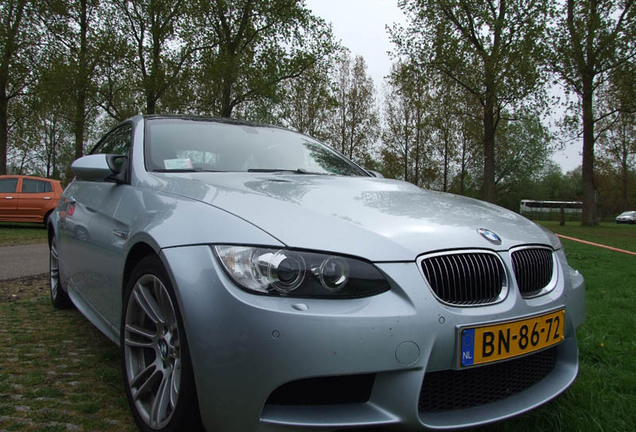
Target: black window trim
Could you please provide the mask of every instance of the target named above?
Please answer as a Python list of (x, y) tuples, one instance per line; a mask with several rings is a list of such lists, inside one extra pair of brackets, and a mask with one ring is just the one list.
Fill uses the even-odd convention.
[(19, 184), (21, 187), (21, 182), (19, 177), (15, 177), (11, 176), (10, 177), (6, 177), (1, 179), (0, 180), (15, 180), (15, 190), (12, 192), (0, 192), (1, 193), (13, 194), (18, 193), (18, 189)]
[(135, 127), (134, 122), (130, 120), (123, 121), (108, 131), (93, 147), (89, 153), (90, 155), (95, 154), (106, 154), (101, 152), (101, 148), (110, 137), (127, 127), (129, 128), (130, 138), (130, 146), (128, 150), (128, 154), (121, 156), (126, 156), (127, 160), (125, 168), (125, 174), (123, 179), (113, 179), (114, 182), (121, 183), (130, 184), (131, 180), (131, 171), (133, 154), (134, 140), (134, 133)]
[[(39, 193), (52, 193), (53, 191), (53, 186), (50, 181), (38, 179), (28, 178), (23, 178), (21, 184), (20, 193), (32, 194)], [(41, 183), (47, 185), (49, 190), (45, 190), (41, 192), (36, 190), (35, 192), (25, 191), (25, 183), (28, 182)]]

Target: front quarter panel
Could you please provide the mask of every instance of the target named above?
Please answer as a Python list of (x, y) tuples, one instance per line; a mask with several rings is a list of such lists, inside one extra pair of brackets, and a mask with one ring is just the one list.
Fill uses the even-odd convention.
[[(162, 250), (188, 245), (194, 245), (214, 243), (229, 243), (233, 242), (282, 246), (277, 241), (261, 230), (223, 211), (203, 203), (197, 202), (187, 198), (172, 196), (147, 189), (130, 188), (122, 201), (127, 205), (120, 205), (116, 213), (117, 221), (127, 221), (121, 224), (118, 232), (113, 234), (113, 247), (119, 242), (122, 247), (121, 262), (112, 268), (117, 272), (113, 277), (121, 282), (122, 291), (126, 285), (124, 270), (127, 258), (135, 247), (141, 244), (148, 245), (159, 255)], [(110, 320), (118, 329), (121, 317), (123, 294), (113, 295), (113, 305)]]
[(135, 201), (138, 208), (142, 209), (141, 213), (130, 207), (121, 210), (131, 215), (138, 215), (138, 221), (131, 226), (130, 248), (139, 242), (147, 242), (157, 251), (162, 249), (190, 245), (220, 243), (226, 243), (283, 246), (280, 242), (257, 227), (224, 211), (204, 203), (187, 198), (158, 192), (148, 189), (134, 190), (134, 198), (129, 201)]

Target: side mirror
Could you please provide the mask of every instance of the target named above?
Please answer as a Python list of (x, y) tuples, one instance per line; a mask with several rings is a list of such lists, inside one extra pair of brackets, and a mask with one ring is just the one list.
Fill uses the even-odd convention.
[(127, 156), (108, 154), (97, 154), (84, 156), (76, 160), (72, 163), (71, 168), (75, 176), (81, 180), (99, 182), (110, 182), (123, 183), (125, 175), (125, 167), (127, 164)]

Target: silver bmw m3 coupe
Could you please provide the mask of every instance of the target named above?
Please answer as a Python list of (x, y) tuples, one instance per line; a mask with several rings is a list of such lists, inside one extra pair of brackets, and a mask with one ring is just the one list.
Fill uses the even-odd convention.
[(49, 223), (51, 301), (58, 309), (72, 304), (121, 349), (123, 377), (131, 412), (141, 431), (276, 431), (337, 430), (387, 426), (393, 430), (445, 429), (490, 423), (528, 411), (559, 395), (575, 380), (579, 366), (575, 330), (586, 319), (584, 280), (568, 263), (557, 236), (514, 213), (474, 199), (423, 190), (409, 183), (380, 178), (309, 137), (280, 128), (235, 121), (193, 117), (136, 116), (115, 127), (85, 156), (72, 163), (74, 175)]

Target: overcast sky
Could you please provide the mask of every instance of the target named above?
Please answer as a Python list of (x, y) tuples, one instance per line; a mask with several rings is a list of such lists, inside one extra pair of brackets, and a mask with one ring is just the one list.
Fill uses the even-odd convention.
[[(405, 18), (402, 12), (397, 6), (397, 0), (306, 0), (307, 7), (316, 14), (332, 24), (334, 34), (337, 39), (355, 55), (362, 55), (367, 63), (369, 76), (373, 79), (377, 94), (382, 95), (384, 77), (389, 74), (392, 62), (388, 54), (394, 48), (390, 41), (386, 28), (396, 23), (405, 23)], [(553, 158), (566, 172), (574, 169), (581, 164), (580, 148), (583, 144), (577, 143), (568, 145), (565, 150), (555, 153)]]
[(368, 67), (368, 73), (373, 80), (377, 91), (381, 92), (384, 76), (389, 74), (392, 62), (387, 52), (393, 49), (385, 26), (398, 22), (403, 23), (405, 17), (397, 6), (397, 0), (306, 0), (307, 5), (315, 14), (332, 23), (334, 33), (336, 38), (355, 55), (362, 55)]

